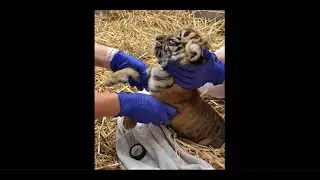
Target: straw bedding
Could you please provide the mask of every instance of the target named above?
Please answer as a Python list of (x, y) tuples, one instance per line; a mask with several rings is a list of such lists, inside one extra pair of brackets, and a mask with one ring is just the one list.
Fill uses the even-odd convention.
[[(127, 53), (140, 59), (150, 66), (156, 65), (156, 59), (153, 54), (152, 49), (156, 35), (165, 34), (175, 31), (188, 26), (198, 30), (202, 35), (208, 39), (213, 51), (221, 47), (224, 42), (224, 19), (210, 19), (212, 20), (195, 18), (193, 14), (186, 11), (136, 11), (96, 11), (95, 16), (95, 42), (122, 50)], [(95, 120), (95, 169), (102, 170), (119, 169), (119, 164), (115, 149), (116, 118), (103, 117)], [(180, 145), (183, 149), (191, 154), (201, 158), (211, 164), (217, 169), (225, 169), (225, 151), (224, 147), (220, 149), (212, 149), (214, 148), (199, 145), (179, 137), (174, 139), (176, 144)], [(101, 68), (95, 67), (95, 90), (98, 92), (118, 92), (123, 91), (132, 92), (136, 92), (137, 88), (133, 88), (126, 84), (121, 84), (110, 87), (104, 87), (103, 84), (110, 76), (111, 72)], [(224, 117), (224, 100), (220, 100), (204, 95), (203, 97), (220, 115)]]

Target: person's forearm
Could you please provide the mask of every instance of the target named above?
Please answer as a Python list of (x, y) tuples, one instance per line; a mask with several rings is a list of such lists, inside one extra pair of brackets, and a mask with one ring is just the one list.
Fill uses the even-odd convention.
[(115, 53), (119, 51), (118, 50), (113, 48), (108, 47), (97, 43), (95, 43), (95, 66), (106, 68), (106, 69), (110, 69), (110, 65), (109, 67), (110, 62), (112, 59)]
[(217, 56), (218, 60), (223, 62), (224, 64), (225, 62), (225, 46), (222, 46), (222, 47), (213, 53)]
[(225, 86), (224, 81), (223, 83), (215, 86), (211, 87), (208, 88), (206, 94), (212, 96), (216, 97), (217, 98), (225, 98)]
[[(212, 96), (213, 96), (217, 98), (224, 98), (225, 96), (225, 81), (224, 81), (220, 84), (215, 85), (217, 86), (209, 85), (209, 87), (203, 88), (199, 91), (202, 93), (206, 90), (206, 94)], [(222, 47), (214, 52), (214, 53), (217, 57), (218, 60), (223, 62), (224, 64), (225, 62), (225, 46), (222, 46)], [(223, 72), (221, 73), (225, 73), (223, 67)]]
[(95, 118), (99, 118), (107, 116), (115, 116), (119, 114), (120, 112), (120, 105), (118, 95), (115, 93), (101, 93), (95, 92)]

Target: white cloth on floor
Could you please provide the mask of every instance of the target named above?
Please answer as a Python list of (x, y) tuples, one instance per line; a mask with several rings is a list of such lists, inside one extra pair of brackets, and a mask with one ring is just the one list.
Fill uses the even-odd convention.
[[(121, 163), (121, 169), (136, 170), (162, 170), (166, 169), (179, 170), (215, 170), (210, 164), (205, 161), (190, 154), (185, 151), (177, 144), (175, 145), (173, 140), (171, 131), (162, 125), (158, 126), (154, 126), (153, 124), (142, 124), (138, 123), (134, 129), (128, 130), (124, 129), (122, 121), (123, 121), (123, 117), (118, 117), (117, 121), (116, 140), (116, 149), (117, 155)], [(146, 154), (141, 160), (137, 160), (131, 157), (129, 153), (131, 147), (139, 142), (146, 150)], [(143, 91), (138, 93), (150, 94), (147, 91)], [(176, 154), (175, 147), (177, 151)]]

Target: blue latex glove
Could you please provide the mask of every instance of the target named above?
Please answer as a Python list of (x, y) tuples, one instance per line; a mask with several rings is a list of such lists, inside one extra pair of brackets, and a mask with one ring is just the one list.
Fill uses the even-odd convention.
[(169, 63), (166, 69), (165, 70), (169, 73), (175, 78), (175, 82), (179, 85), (187, 89), (196, 89), (204, 85), (205, 83), (210, 82), (214, 84), (214, 85), (221, 84), (222, 84), (225, 79), (225, 71), (224, 64), (222, 61), (218, 61), (218, 60), (215, 54), (210, 52), (206, 49), (203, 49), (203, 56), (209, 61), (205, 64), (198, 65), (192, 64), (184, 65), (180, 65), (174, 62)]
[(171, 123), (171, 119), (175, 116), (177, 112), (176, 109), (159, 101), (153, 97), (149, 95), (138, 93), (126, 93), (120, 92), (118, 94), (120, 105), (120, 112), (118, 116), (125, 116), (130, 117), (138, 121), (138, 122), (146, 124), (151, 123), (158, 126), (161, 123), (168, 125)]
[(114, 56), (111, 62), (110, 63), (110, 68), (111, 68), (113, 72), (129, 67), (130, 67), (138, 71), (140, 76), (139, 82), (135, 81), (134, 81), (132, 77), (129, 77), (129, 84), (132, 86), (136, 86), (138, 90), (142, 91), (143, 89), (147, 87), (147, 75), (146, 73), (147, 65), (146, 65), (140, 60), (123, 52), (124, 51), (118, 51)]

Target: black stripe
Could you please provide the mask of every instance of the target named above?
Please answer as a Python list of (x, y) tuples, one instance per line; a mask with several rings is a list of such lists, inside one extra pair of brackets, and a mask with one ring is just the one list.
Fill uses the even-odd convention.
[(177, 51), (181, 50), (183, 47), (182, 46), (178, 46), (176, 50)]

